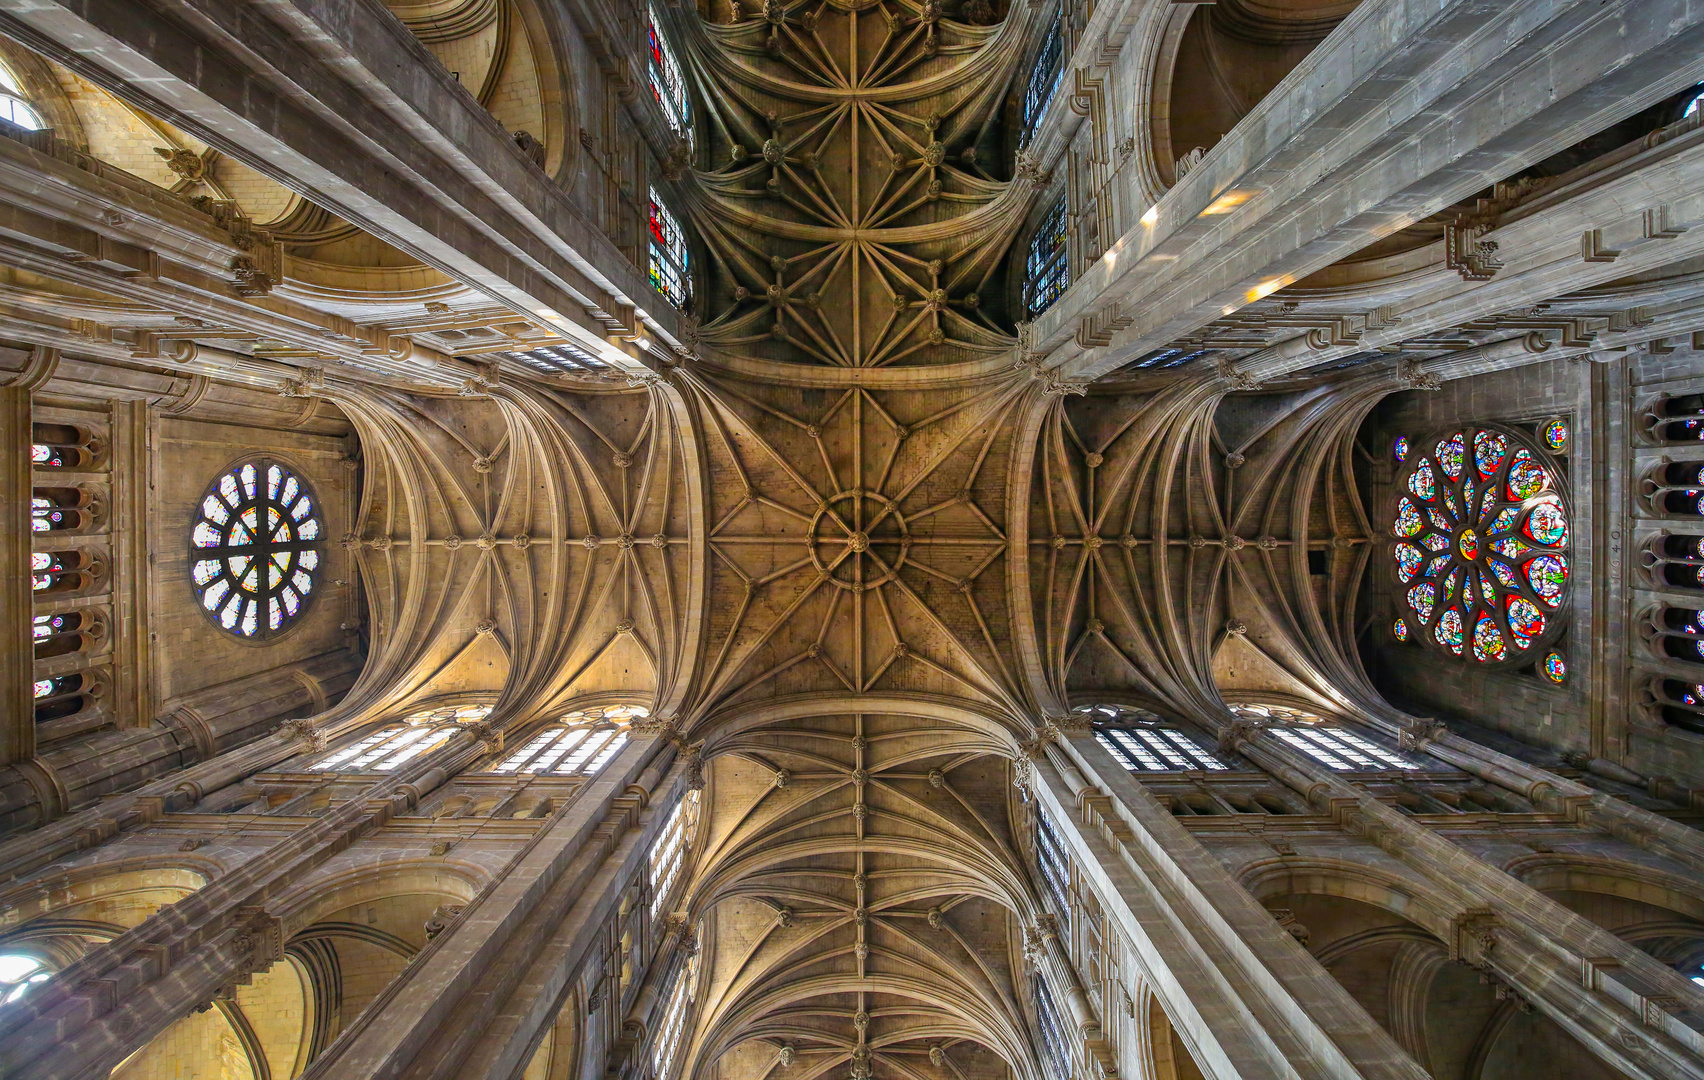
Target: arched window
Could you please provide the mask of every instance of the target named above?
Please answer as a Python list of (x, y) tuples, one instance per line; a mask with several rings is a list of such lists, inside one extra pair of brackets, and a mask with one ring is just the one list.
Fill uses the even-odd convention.
[(686, 863), (699, 812), (700, 791), (690, 789), (676, 804), (652, 847), (648, 861), (648, 882), (651, 892), (651, 916), (654, 920), (662, 913)]
[(34, 719), (38, 723), (70, 716), (81, 710), (85, 702), (84, 698), (85, 678), (78, 673), (51, 678), (36, 680), (33, 685)]
[(650, 715), (644, 706), (610, 706), (571, 712), (535, 735), (512, 754), (488, 771), (501, 774), (540, 774), (589, 777), (597, 774), (629, 740), (628, 726), (632, 719)]
[(1704, 535), (1665, 535), (1652, 542), (1647, 551), (1649, 571), (1660, 585), (1689, 590), (1704, 590)]
[(34, 467), (46, 469), (73, 469), (87, 466), (94, 456), (90, 438), (74, 426), (62, 424), (36, 423), (32, 425), (31, 461)]
[(1068, 924), (1071, 911), (1069, 903), (1070, 859), (1052, 823), (1046, 814), (1038, 809), (1035, 815), (1035, 843), (1038, 868), (1044, 894), (1053, 904), (1059, 917)]
[(1063, 16), (1054, 20), (1038, 53), (1026, 86), (1023, 100), (1022, 123), (1023, 138), (1026, 144), (1063, 78)]
[(32, 620), (32, 635), (35, 659), (45, 659), (78, 651), (84, 646), (84, 631), (90, 623), (83, 612), (66, 612), (55, 614), (35, 614)]
[(81, 552), (71, 551), (55, 552), (34, 552), (31, 557), (32, 577), (32, 589), (38, 595), (63, 593), (83, 588), (92, 583), (92, 576), (83, 572), (89, 561)]
[(684, 233), (678, 221), (653, 188), (649, 192), (649, 226), (650, 232), (649, 255), (649, 277), (654, 289), (673, 305), (684, 308), (691, 299), (691, 281), (689, 271), (689, 253)]
[(1654, 618), (1655, 637), (1654, 646), (1661, 655), (1694, 663), (1704, 663), (1704, 622), (1704, 611), (1687, 608), (1663, 607)]
[(1089, 716), (1093, 722), (1097, 741), (1125, 768), (1133, 772), (1188, 770), (1224, 771), (1229, 767), (1189, 736), (1164, 724), (1157, 716), (1144, 710), (1115, 705), (1093, 705), (1076, 708), (1073, 712)]
[(651, 1048), (651, 1076), (657, 1080), (669, 1080), (685, 1035), (686, 1023), (695, 994), (698, 966), (697, 954), (692, 954), (674, 974), (672, 984), (661, 1010), (656, 1028), (657, 1033)]
[(24, 100), (25, 94), (21, 83), (14, 72), (4, 64), (0, 64), (0, 119), (30, 131), (41, 130), (47, 126), (36, 111)]
[(655, 8), (648, 8), (648, 40), (649, 52), (648, 81), (655, 97), (661, 106), (672, 129), (682, 136), (690, 137), (691, 113), (690, 99), (680, 66), (659, 27)]
[(1704, 462), (1674, 462), (1656, 469), (1646, 478), (1645, 489), (1653, 507), (1658, 513), (1681, 517), (1704, 516)]
[(1486, 664), (1521, 662), (1565, 628), (1564, 608), (1570, 586), (1568, 509), (1559, 488), (1559, 470), (1545, 451), (1512, 430), (1471, 425), (1416, 445), (1398, 479), (1399, 493), (1392, 517), (1392, 560), (1404, 617), (1392, 630), (1400, 641), (1411, 635), (1430, 648)]
[(1025, 267), (1024, 304), (1028, 317), (1034, 318), (1051, 306), (1063, 293), (1069, 284), (1068, 249), (1068, 224), (1065, 195), (1061, 194), (1043, 218), (1041, 223), (1031, 238)]
[(1685, 394), (1666, 397), (1660, 400), (1646, 416), (1653, 437), (1659, 441), (1672, 444), (1692, 443), (1704, 440), (1704, 394)]
[(1072, 1064), (1074, 1057), (1072, 1047), (1076, 1040), (1067, 1027), (1054, 999), (1042, 971), (1039, 967), (1032, 973), (1033, 995), (1044, 1058), (1052, 1080), (1071, 1080), (1077, 1074)]
[(0, 1005), (10, 1004), (20, 999), (33, 987), (49, 979), (51, 974), (45, 962), (38, 957), (16, 953), (0, 953)]
[(359, 772), (389, 772), (444, 743), (465, 725), (484, 719), (492, 711), (489, 705), (439, 707), (418, 712), (391, 724), (327, 755), (308, 767), (313, 771)]
[(92, 500), (79, 488), (61, 487), (36, 487), (32, 493), (32, 531), (37, 533), (80, 530), (92, 524), (92, 515), (87, 508)]
[(322, 556), (324, 526), (315, 499), (304, 483), (282, 464), (258, 458), (226, 471), (208, 487), (191, 533), (192, 580), (203, 610), (224, 629), (244, 638), (265, 639), (281, 632), (299, 617), (315, 587)]
[(1675, 679), (1659, 678), (1652, 682), (1652, 693), (1662, 718), (1668, 724), (1699, 734), (1704, 734), (1704, 684), (1690, 683)]
[(1415, 770), (1423, 767), (1404, 754), (1378, 744), (1357, 733), (1329, 723), (1319, 715), (1288, 706), (1250, 703), (1231, 706), (1231, 711), (1240, 718), (1260, 723), (1275, 737), (1329, 768), (1338, 771), (1381, 771), (1390, 769)]

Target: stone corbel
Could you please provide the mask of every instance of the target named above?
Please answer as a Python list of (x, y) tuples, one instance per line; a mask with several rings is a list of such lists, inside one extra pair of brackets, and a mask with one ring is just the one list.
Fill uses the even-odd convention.
[(1428, 743), (1448, 733), (1448, 727), (1442, 722), (1434, 719), (1417, 720), (1403, 728), (1398, 734), (1399, 748), (1406, 750), (1423, 750)]

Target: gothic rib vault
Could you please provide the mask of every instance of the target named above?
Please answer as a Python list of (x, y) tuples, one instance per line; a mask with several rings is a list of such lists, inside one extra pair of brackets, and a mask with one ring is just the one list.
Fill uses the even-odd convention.
[[(1704, 744), (1684, 705), (1704, 636), (1637, 553), (1699, 536), (1661, 501), (1704, 462), (1656, 426), (1701, 391), (1704, 131), (1688, 103), (1704, 77), (1704, 16), (1680, 0), (1478, 3), (846, 0), (612, 4), (0, 0), (1, 59), (39, 126), (0, 126), (0, 352), (7, 505), (47, 496), (77, 527), (32, 540), (30, 512), (8, 509), (7, 556), (58, 558), (41, 598), (20, 571), (0, 606), (9, 644), (0, 851), (0, 958), (32, 957), (49, 976), (0, 1007), (0, 1076), (143, 1080), (186, 1060), (220, 1078), (879, 1080), (1692, 1077), (1704, 1069)], [(1393, 639), (1392, 445), (1488, 421), (1528, 433), (1557, 418), (1574, 441), (1540, 455), (1551, 497), (1568, 485), (1573, 589), (1544, 640), (1569, 673), (1476, 667)], [(273, 643), (239, 641), (199, 608), (179, 523), (221, 468), (270, 453), (314, 486), (330, 534), (314, 605)], [(596, 767), (503, 771), (568, 713), (637, 705)], [(431, 751), (348, 768), (335, 752), (443, 706), (490, 707), (431, 727)], [(23, 631), (76, 608), (81, 645), (55, 654)], [(1030, 287), (1050, 250), (1070, 287), (1038, 304)], [(63, 436), (65, 471), (13, 456)], [(1097, 739), (1095, 704), (1133, 741)]]

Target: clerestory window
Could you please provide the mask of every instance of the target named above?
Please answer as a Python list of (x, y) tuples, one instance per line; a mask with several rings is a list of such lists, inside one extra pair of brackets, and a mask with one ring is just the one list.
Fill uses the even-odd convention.
[(1035, 842), (1038, 866), (1045, 893), (1060, 916), (1068, 920), (1070, 913), (1069, 899), (1070, 859), (1053, 825), (1044, 813), (1038, 812), (1035, 818)]
[(1230, 767), (1187, 734), (1165, 724), (1155, 715), (1144, 710), (1115, 705), (1093, 705), (1076, 708), (1074, 712), (1089, 716), (1093, 723), (1097, 741), (1126, 769), (1133, 772), (1191, 770), (1224, 771)]
[(336, 749), (308, 767), (312, 771), (359, 772), (391, 772), (411, 760), (443, 744), (464, 726), (484, 719), (491, 711), (489, 704), (439, 707), (414, 713), (397, 722), (389, 724), (349, 745)]
[(649, 193), (649, 277), (654, 289), (676, 307), (684, 308), (691, 299), (691, 281), (689, 269), (689, 252), (685, 234), (678, 220), (653, 187)]
[(12, 124), (30, 131), (41, 130), (47, 126), (38, 113), (25, 100), (26, 95), (21, 82), (13, 71), (4, 64), (0, 64), (0, 118)]
[(1057, 18), (1053, 23), (1038, 53), (1027, 83), (1023, 100), (1022, 127), (1026, 144), (1063, 78), (1063, 37), (1062, 18)]
[(1033, 979), (1035, 1005), (1045, 1061), (1053, 1080), (1072, 1080), (1073, 1075), (1071, 1046), (1074, 1040), (1067, 1035), (1067, 1027), (1044, 977), (1038, 969)]
[(1232, 707), (1232, 712), (1241, 718), (1263, 722), (1273, 736), (1334, 771), (1380, 771), (1392, 769), (1415, 770), (1423, 767), (1405, 755), (1380, 745), (1352, 731), (1330, 724), (1320, 716), (1293, 707), (1265, 704), (1241, 704)]
[(44, 960), (30, 955), (14, 953), (0, 953), (0, 1005), (10, 1004), (20, 999), (35, 986), (48, 980), (52, 976)]
[(689, 95), (680, 65), (660, 29), (655, 8), (648, 8), (648, 46), (649, 52), (648, 81), (654, 95), (661, 106), (672, 129), (680, 135), (690, 137), (691, 111)]
[(676, 804), (652, 847), (648, 862), (648, 883), (651, 895), (651, 915), (653, 919), (662, 913), (686, 863), (699, 812), (700, 791), (690, 789)]
[(571, 712), (536, 734), (513, 753), (488, 771), (495, 773), (590, 777), (597, 774), (629, 741), (628, 726), (631, 720), (648, 716), (648, 710), (642, 706), (617, 705)]
[(672, 985), (661, 1011), (651, 1052), (652, 1076), (658, 1080), (668, 1080), (682, 1044), (691, 1005), (694, 999), (697, 977), (697, 954), (687, 959), (674, 976)]
[(1034, 318), (1049, 308), (1063, 293), (1069, 284), (1068, 249), (1068, 222), (1066, 198), (1062, 193), (1048, 210), (1030, 241), (1025, 267), (1024, 304), (1029, 318)]

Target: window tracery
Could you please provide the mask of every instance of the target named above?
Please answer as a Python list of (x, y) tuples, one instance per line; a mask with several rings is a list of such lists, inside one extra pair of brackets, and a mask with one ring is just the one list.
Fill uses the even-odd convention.
[(679, 879), (686, 862), (699, 813), (700, 791), (689, 789), (677, 803), (652, 846), (647, 869), (651, 900), (651, 916), (653, 920), (664, 911), (673, 887)]
[(1393, 630), (1400, 641), (1411, 637), (1441, 652), (1486, 664), (1525, 662), (1563, 631), (1570, 584), (1569, 547), (1570, 515), (1562, 493), (1559, 469), (1547, 453), (1513, 430), (1469, 424), (1416, 447), (1398, 478), (1398, 495), (1392, 518), (1392, 557), (1404, 618)]
[(1053, 305), (1069, 285), (1068, 248), (1068, 220), (1066, 196), (1061, 194), (1047, 212), (1030, 241), (1025, 267), (1024, 304), (1028, 317), (1034, 318)]
[(88, 493), (77, 487), (37, 487), (32, 490), (31, 509), (31, 532), (39, 533), (82, 530), (90, 526), (94, 520), (91, 511), (92, 499)]
[(649, 54), (648, 81), (655, 98), (662, 107), (671, 128), (678, 134), (690, 138), (691, 112), (690, 100), (679, 63), (659, 27), (655, 7), (648, 9), (648, 48)]
[(1704, 611), (1690, 608), (1662, 607), (1653, 617), (1654, 638), (1653, 644), (1659, 655), (1696, 664), (1704, 664)]
[(654, 289), (676, 307), (685, 308), (691, 299), (691, 280), (689, 270), (689, 253), (684, 231), (675, 216), (664, 203), (655, 188), (649, 190), (649, 277)]
[(1290, 706), (1260, 703), (1247, 703), (1230, 706), (1234, 716), (1261, 724), (1276, 738), (1335, 771), (1381, 771), (1390, 769), (1417, 770), (1423, 766), (1406, 755), (1381, 745), (1355, 732), (1329, 722), (1319, 715)]
[(1068, 924), (1071, 910), (1069, 903), (1070, 859), (1051, 822), (1044, 813), (1038, 811), (1035, 817), (1035, 842), (1038, 868), (1045, 895), (1053, 904), (1059, 917)]
[(1185, 733), (1165, 724), (1160, 718), (1144, 710), (1115, 705), (1094, 705), (1076, 708), (1072, 712), (1088, 715), (1093, 722), (1096, 740), (1126, 769), (1133, 772), (1189, 770), (1226, 771), (1228, 766)]
[(589, 777), (597, 774), (629, 740), (628, 726), (633, 719), (649, 716), (649, 709), (634, 705), (616, 705), (571, 712), (536, 734), (513, 753), (488, 771), (501, 774), (540, 774)]
[(73, 469), (87, 466), (94, 456), (91, 439), (75, 427), (66, 424), (36, 423), (32, 425), (31, 459), (33, 467), (41, 469)]
[(35, 680), (32, 689), (35, 721), (39, 723), (69, 716), (81, 710), (84, 704), (85, 677), (80, 674), (70, 674), (50, 678)]
[(93, 627), (85, 612), (70, 612), (35, 614), (32, 618), (32, 637), (35, 659), (45, 659), (78, 651), (83, 647), (85, 631)]
[(203, 610), (222, 628), (242, 638), (261, 640), (279, 634), (300, 618), (315, 588), (322, 557), (324, 527), (316, 499), (294, 472), (279, 462), (258, 458), (229, 469), (208, 486), (190, 536), (191, 578)]
[(1646, 495), (1656, 512), (1673, 517), (1687, 517), (1704, 516), (1704, 463), (1692, 461), (1671, 463), (1658, 468), (1648, 475), (1644, 486)]
[(1699, 734), (1704, 734), (1704, 684), (1660, 677), (1652, 680), (1651, 692), (1656, 710), (1664, 722), (1670, 725)]
[(46, 552), (38, 551), (31, 554), (32, 590), (39, 595), (46, 594), (50, 595), (74, 591), (86, 587), (91, 582), (93, 576), (84, 572), (90, 562), (83, 553), (75, 551), (58, 551)]
[(1069, 1080), (1073, 1077), (1071, 1045), (1072, 1041), (1067, 1035), (1067, 1029), (1044, 977), (1038, 969), (1033, 976), (1033, 995), (1044, 1056), (1053, 1080)]
[(363, 772), (393, 772), (408, 761), (441, 745), (465, 726), (483, 720), (491, 711), (491, 705), (438, 706), (416, 712), (394, 723), (388, 724), (349, 745), (333, 751), (308, 767), (310, 771)]

